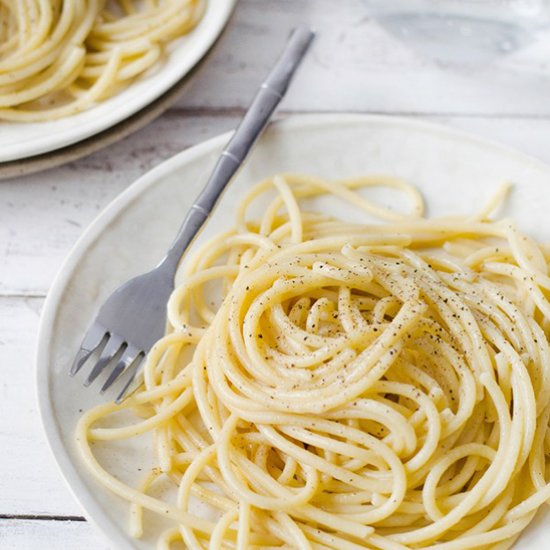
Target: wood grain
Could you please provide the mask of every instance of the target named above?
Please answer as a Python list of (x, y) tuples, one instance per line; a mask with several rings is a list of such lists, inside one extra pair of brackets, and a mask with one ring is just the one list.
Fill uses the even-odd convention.
[(278, 54), (290, 29), (301, 21), (310, 23), (318, 32), (318, 36), (283, 105), (283, 109), (304, 111), (317, 110), (337, 110), (419, 114), (482, 114), (533, 115), (550, 114), (550, 85), (548, 59), (548, 40), (534, 45), (526, 50), (477, 65), (460, 66), (440, 63), (419, 54), (385, 30), (370, 16), (361, 0), (252, 0), (241, 0), (229, 28), (213, 56), (185, 97), (178, 102), (179, 106), (189, 109), (228, 109), (245, 106), (274, 59)]
[(43, 298), (21, 297), (0, 298), (0, 361), (2, 372), (0, 383), (0, 484), (0, 516), (19, 515), (82, 515), (81, 510), (70, 494), (58, 472), (43, 434), (38, 415), (34, 386), (34, 340), (38, 326), (39, 316)]
[(7, 550), (59, 550), (63, 549), (72, 550), (108, 550), (112, 548), (96, 528), (87, 522), (79, 521), (16, 520), (0, 518), (0, 548)]

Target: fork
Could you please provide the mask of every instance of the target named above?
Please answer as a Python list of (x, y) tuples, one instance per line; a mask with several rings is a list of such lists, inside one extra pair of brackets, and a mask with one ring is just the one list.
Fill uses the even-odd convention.
[[(219, 158), (207, 183), (187, 214), (174, 241), (167, 254), (155, 269), (130, 280), (115, 290), (101, 307), (86, 333), (70, 370), (70, 375), (74, 376), (95, 353), (100, 356), (83, 383), (87, 388), (109, 365), (114, 366), (100, 390), (102, 394), (121, 378), (128, 378), (115, 401), (119, 403), (127, 396), (145, 358), (152, 346), (163, 336), (166, 320), (166, 307), (168, 299), (174, 288), (174, 277), (180, 259), (209, 216), (222, 192), (244, 161), (248, 153), (268, 123), (275, 109), (286, 92), (292, 78), (314, 37), (313, 31), (304, 24), (293, 31), (282, 54), (261, 86), (234, 134)], [(139, 384), (134, 384), (134, 391)]]

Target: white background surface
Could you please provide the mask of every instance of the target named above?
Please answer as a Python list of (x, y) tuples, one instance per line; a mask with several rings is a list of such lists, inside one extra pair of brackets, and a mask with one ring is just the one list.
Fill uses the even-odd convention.
[(34, 394), (34, 346), (39, 313), (48, 288), (65, 255), (86, 226), (108, 202), (144, 172), (180, 150), (233, 127), (279, 49), (292, 25), (301, 20), (311, 21), (321, 34), (283, 105), (281, 113), (331, 110), (397, 114), (440, 121), (502, 142), (550, 162), (550, 47), (547, 61), (527, 66), (517, 59), (482, 68), (460, 68), (439, 65), (417, 56), (371, 21), (359, 0), (241, 0), (230, 28), (210, 62), (202, 70), (189, 93), (173, 109), (147, 128), (106, 150), (67, 166), (28, 177), (0, 183), (0, 550), (109, 549), (109, 545), (94, 528), (81, 519), (81, 511), (60, 479), (41, 432)]

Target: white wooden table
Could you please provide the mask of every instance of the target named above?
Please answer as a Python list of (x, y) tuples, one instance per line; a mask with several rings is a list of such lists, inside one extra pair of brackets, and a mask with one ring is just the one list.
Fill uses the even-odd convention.
[(230, 27), (213, 57), (201, 71), (188, 94), (159, 120), (127, 139), (89, 157), (57, 169), (0, 183), (0, 550), (108, 549), (110, 544), (82, 516), (82, 511), (61, 480), (42, 433), (34, 393), (34, 348), (41, 307), (55, 273), (74, 242), (101, 209), (143, 173), (179, 151), (233, 127), (294, 23), (303, 20), (313, 23), (320, 35), (283, 105), (281, 114), (309, 111), (355, 111), (431, 119), (496, 139), (550, 162), (550, 46), (547, 50), (549, 65), (544, 60), (526, 65), (519, 57), (481, 68), (449, 67), (422, 58), (389, 35), (370, 18), (359, 0), (241, 0)]

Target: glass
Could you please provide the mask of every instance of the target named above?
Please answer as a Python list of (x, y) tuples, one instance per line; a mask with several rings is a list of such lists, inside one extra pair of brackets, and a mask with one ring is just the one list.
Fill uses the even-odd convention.
[(550, 27), (550, 0), (363, 0), (370, 13), (382, 26), (421, 53), (444, 62), (476, 63), (486, 61), (515, 52), (533, 43)]

